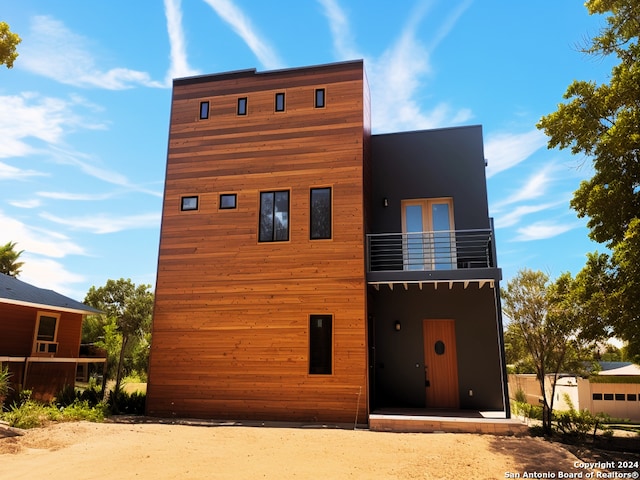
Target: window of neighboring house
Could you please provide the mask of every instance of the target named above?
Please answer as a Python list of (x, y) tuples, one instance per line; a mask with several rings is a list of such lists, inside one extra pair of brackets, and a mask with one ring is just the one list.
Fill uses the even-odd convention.
[(197, 196), (186, 196), (181, 198), (181, 211), (189, 211), (198, 210), (199, 197)]
[(614, 394), (610, 393), (605, 393), (604, 396), (604, 400), (614, 400)]
[(281, 112), (285, 111), (285, 94), (284, 92), (280, 92), (275, 94), (275, 111), (277, 112)]
[(222, 194), (220, 195), (220, 199), (219, 208), (222, 209), (235, 209), (237, 205), (237, 195), (235, 194)]
[(618, 401), (625, 401), (625, 394), (621, 393), (616, 393), (615, 396), (615, 400)]
[(35, 351), (41, 353), (55, 353), (57, 350), (57, 345), (56, 341), (57, 337), (57, 332), (60, 314), (46, 313), (39, 312), (37, 319), (36, 342)]
[(333, 315), (310, 315), (309, 330), (309, 374), (332, 374), (332, 345), (333, 341), (332, 326)]
[(289, 191), (272, 191), (268, 192), (261, 192), (260, 197), (259, 241), (264, 242), (285, 241), (289, 240)]
[(204, 101), (200, 103), (200, 118), (201, 120), (210, 118), (209, 117), (209, 101)]
[(603, 400), (603, 396), (602, 393), (593, 393), (592, 396), (592, 400)]
[(320, 89), (316, 89), (315, 92), (315, 108), (324, 108), (325, 106), (325, 90), (326, 89), (322, 88)]
[(240, 97), (242, 98), (238, 98), (237, 107), (237, 115), (247, 115), (247, 97)]
[(332, 236), (332, 208), (331, 187), (323, 188), (312, 188), (310, 194), (310, 237), (312, 240), (317, 239), (330, 239)]
[(627, 394), (627, 401), (631, 401), (635, 402), (637, 399), (637, 394)]

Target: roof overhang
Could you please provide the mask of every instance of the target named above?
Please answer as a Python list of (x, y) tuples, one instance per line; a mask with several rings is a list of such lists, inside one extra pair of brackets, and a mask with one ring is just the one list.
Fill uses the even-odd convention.
[(425, 285), (433, 285), (434, 289), (443, 288), (452, 289), (455, 284), (462, 284), (465, 290), (470, 286), (478, 285), (478, 289), (481, 289), (488, 285), (489, 288), (494, 289), (496, 281), (495, 279), (449, 279), (447, 280), (411, 280), (403, 281), (399, 280), (385, 281), (371, 281), (367, 283), (379, 291), (381, 286), (385, 286), (392, 290), (396, 287), (404, 288), (404, 290), (408, 290), (410, 285), (417, 285), (421, 291)]
[(4, 298), (0, 298), (0, 304), (7, 304), (27, 307), (34, 308), (43, 309), (51, 311), (55, 311), (72, 313), (85, 314), (97, 314), (101, 313), (97, 310), (91, 309), (81, 309), (69, 307), (60, 306), (56, 306), (38, 303)]

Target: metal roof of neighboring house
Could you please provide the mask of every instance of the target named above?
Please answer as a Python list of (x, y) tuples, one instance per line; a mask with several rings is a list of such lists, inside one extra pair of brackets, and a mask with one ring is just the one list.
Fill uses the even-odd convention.
[(60, 294), (52, 290), (42, 289), (21, 281), (14, 277), (0, 273), (0, 303), (10, 304), (40, 308), (45, 308), (76, 313), (89, 314), (94, 314), (101, 313), (99, 310)]
[(628, 363), (619, 367), (600, 371), (598, 375), (605, 376), (611, 375), (624, 376), (640, 376), (640, 366), (630, 363)]

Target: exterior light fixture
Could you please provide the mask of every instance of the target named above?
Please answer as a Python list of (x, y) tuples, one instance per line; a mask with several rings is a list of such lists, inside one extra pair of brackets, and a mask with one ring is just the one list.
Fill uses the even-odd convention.
[(383, 198), (383, 207), (385, 207), (385, 208), (389, 206), (388, 198), (384, 197), (386, 198)]
[(397, 319), (394, 323), (394, 327), (395, 331), (400, 331), (401, 329), (401, 322), (398, 320)]

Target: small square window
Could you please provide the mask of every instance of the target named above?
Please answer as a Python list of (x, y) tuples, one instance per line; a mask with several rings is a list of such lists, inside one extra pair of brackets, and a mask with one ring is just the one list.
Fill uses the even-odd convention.
[(616, 393), (615, 396), (615, 400), (618, 401), (624, 401), (625, 399), (625, 394), (620, 394)]
[(637, 394), (627, 394), (627, 401), (631, 401), (635, 402), (637, 399)]
[(605, 393), (604, 396), (604, 400), (614, 400), (614, 394), (610, 393)]
[(275, 111), (277, 112), (281, 112), (285, 111), (285, 94), (284, 92), (280, 92), (275, 94)]
[(238, 98), (237, 107), (237, 115), (247, 115), (247, 97), (240, 97), (242, 98)]
[(323, 88), (321, 89), (316, 89), (315, 92), (315, 108), (324, 108), (325, 106), (325, 89)]
[(221, 194), (220, 197), (220, 209), (235, 209), (237, 205), (237, 195), (235, 194)]
[(204, 101), (200, 103), (200, 118), (201, 120), (210, 118), (209, 117), (209, 103), (208, 101)]
[(197, 210), (198, 208), (198, 196), (188, 196), (186, 197), (182, 197), (181, 202), (181, 210), (184, 211), (188, 211)]
[(592, 399), (595, 400), (603, 400), (603, 396), (602, 393), (593, 393), (592, 395)]

